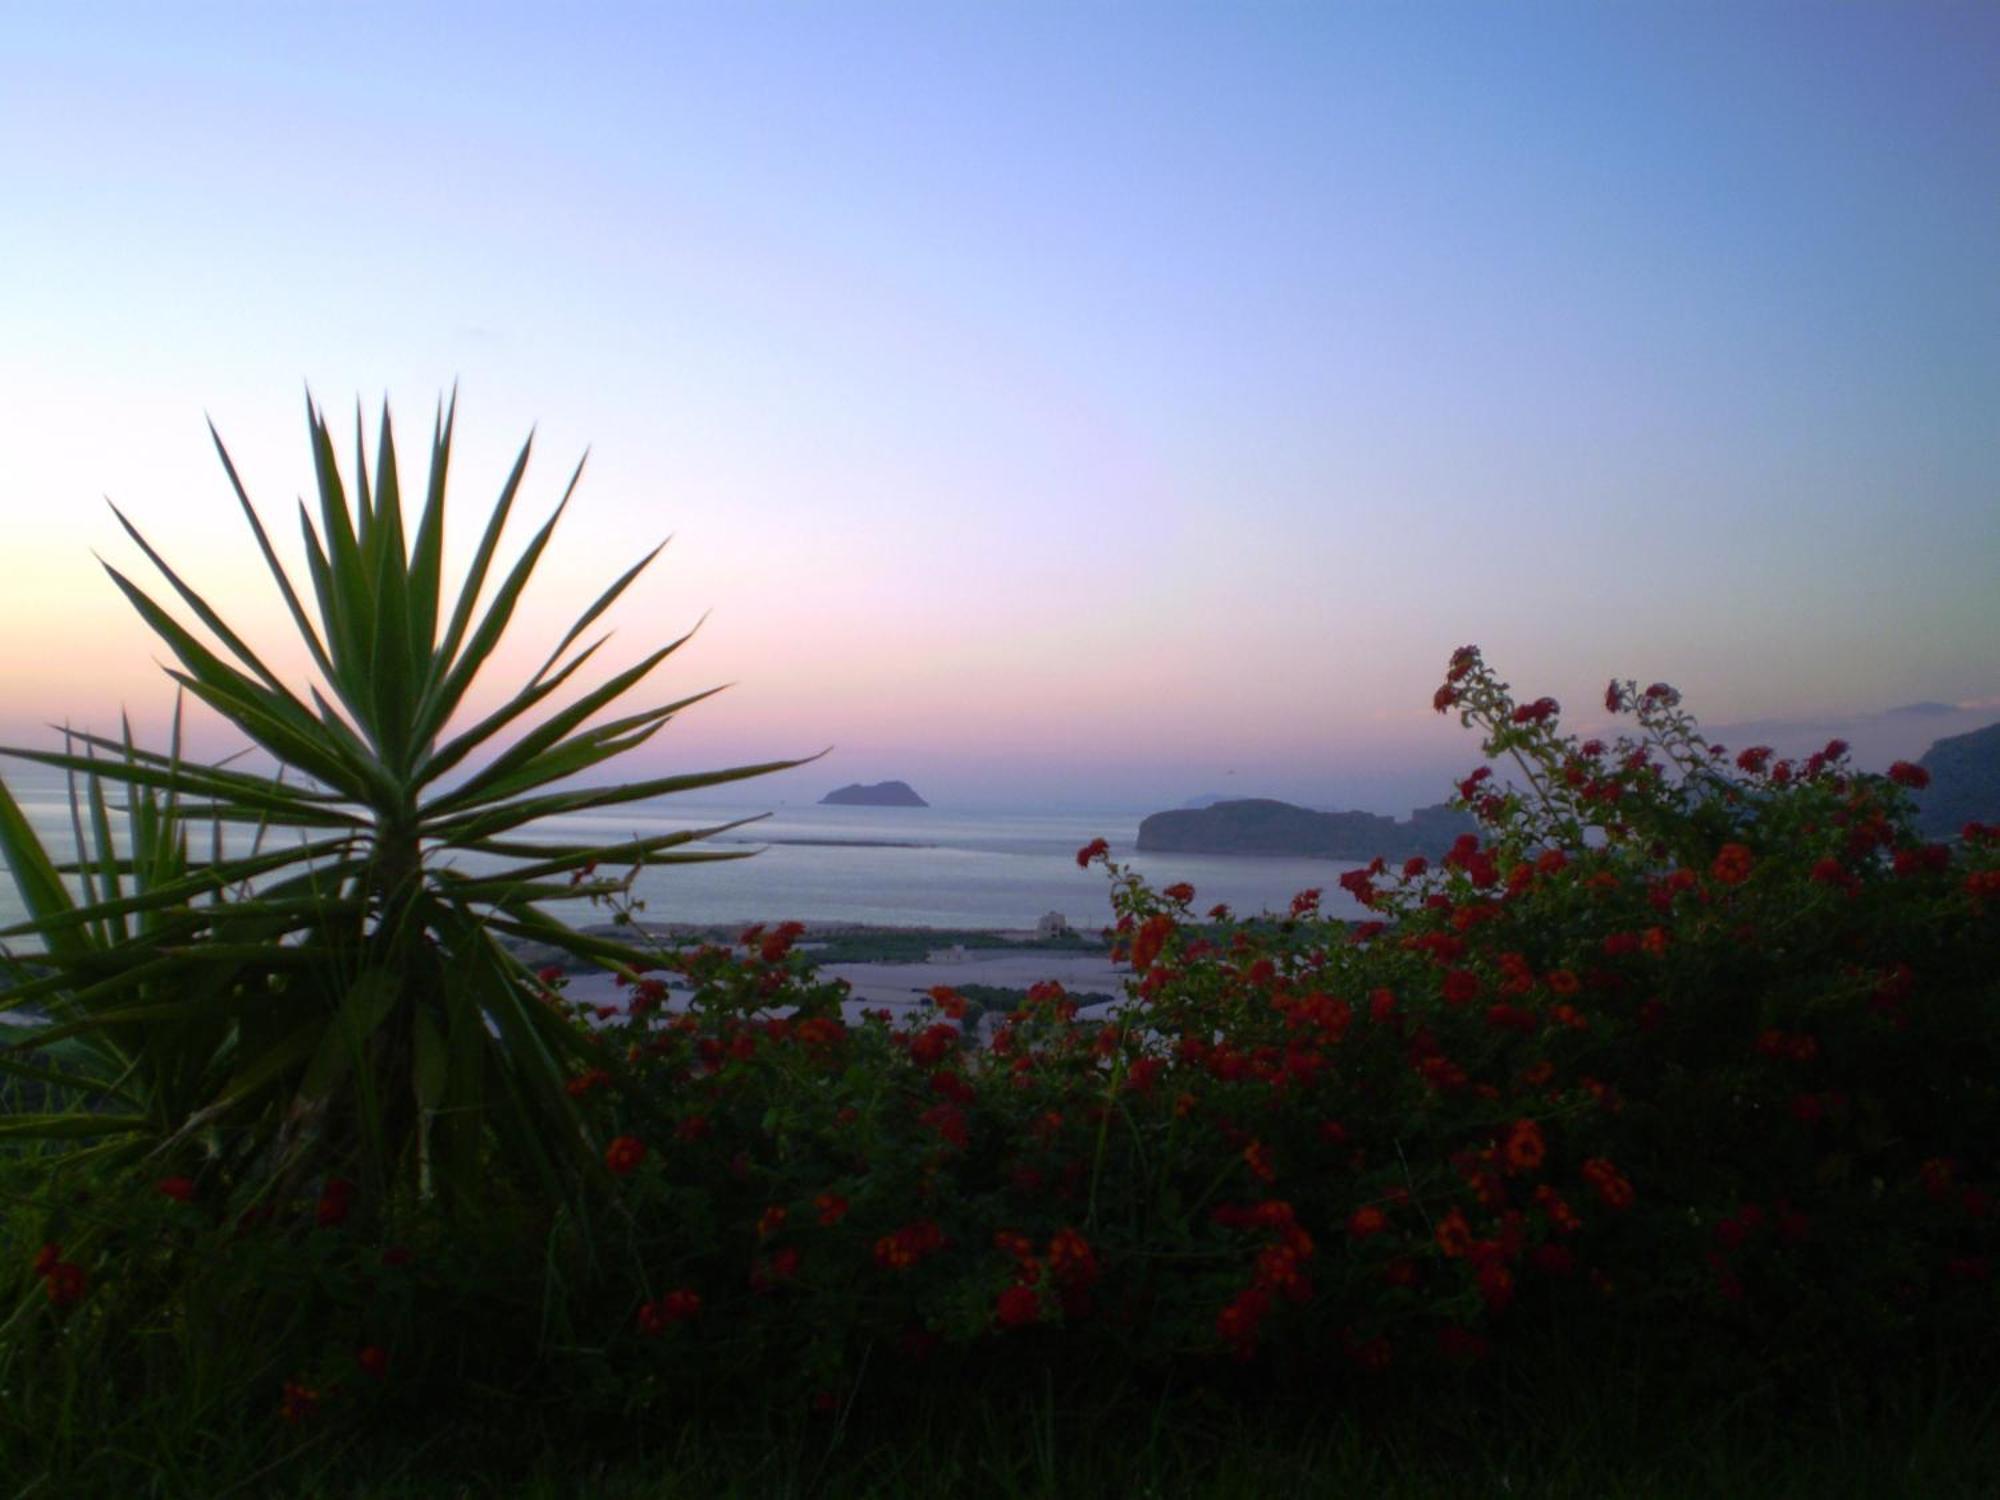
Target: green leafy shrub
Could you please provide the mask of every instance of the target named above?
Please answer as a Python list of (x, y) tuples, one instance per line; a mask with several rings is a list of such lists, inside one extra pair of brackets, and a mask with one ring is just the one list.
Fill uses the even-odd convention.
[(1437, 707), (1460, 713), (1511, 777), (1476, 770), (1458, 789), (1484, 828), (1436, 864), (1372, 865), (1340, 879), (1373, 919), (1332, 922), (1307, 891), (1276, 921), (1195, 920), (1192, 889), (1155, 891), (1093, 844), (1078, 855), (1108, 872), (1129, 1001), (1111, 1021), (1085, 1025), (1059, 986), (1038, 986), (979, 1049), (962, 1045), (963, 997), (945, 989), (919, 1025), (849, 1014), (842, 987), (817, 979), (788, 925), (635, 963), (620, 1007), (568, 1003), (552, 970), (536, 1005), (578, 1039), (564, 1089), (602, 1149), (612, 1195), (548, 1226), (496, 1189), (487, 1235), (457, 1235), (418, 1200), (385, 1222), (349, 1214), (340, 1195), (296, 1193), (245, 1224), (227, 1198), (136, 1180), (98, 1211), (119, 1226), (69, 1284), (52, 1279), (6, 1337), (62, 1366), (64, 1337), (165, 1315), (193, 1336), (226, 1304), (265, 1357), (234, 1394), (280, 1430), (500, 1388), (573, 1414), (715, 1409), (744, 1399), (843, 1410), (863, 1389), (1042, 1368), (1313, 1381), (1314, 1389), (1427, 1392), (1442, 1373), (1556, 1349), (1585, 1371), (1642, 1341), (1721, 1385), (1749, 1370), (1861, 1369), (1918, 1355), (1982, 1356), (1999, 1326), (1995, 1141), (2000, 1139), (2000, 838), (1976, 826), (1950, 849), (1911, 833), (1908, 768), (1856, 773), (1837, 744), (1799, 765), (1707, 744), (1669, 687), (1614, 683), (1606, 702), (1635, 725), (1613, 744), (1563, 737), (1551, 700), (1518, 703), (1470, 648), (1455, 655)]

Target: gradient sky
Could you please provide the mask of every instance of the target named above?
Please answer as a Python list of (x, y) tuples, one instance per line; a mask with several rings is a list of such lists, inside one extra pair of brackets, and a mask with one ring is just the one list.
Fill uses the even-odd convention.
[(257, 636), (285, 628), (202, 427), (212, 414), (275, 528), (308, 482), (301, 386), (340, 412), (389, 394), (415, 456), (439, 390), (460, 381), (459, 520), (480, 519), (521, 436), (541, 424), (527, 504), (539, 516), (586, 445), (591, 467), (523, 626), (523, 660), (634, 555), (670, 532), (676, 540), (618, 621), (629, 653), (714, 613), (660, 687), (737, 686), (666, 730), (639, 770), (838, 748), (772, 796), (900, 775), (937, 800), (1156, 803), (1238, 789), (1393, 810), (1433, 797), (1473, 747), (1427, 707), (1449, 650), (1475, 640), (1518, 686), (1591, 710), (1609, 674), (1676, 681), (1705, 720), (1841, 720), (1924, 699), (2000, 714), (2000, 9), (1975, 4), (829, 4), (8, 6), (0, 17), (0, 730), (39, 741), (44, 720), (157, 724), (169, 698), (146, 638), (91, 556), (140, 565), (101, 499), (108, 494)]

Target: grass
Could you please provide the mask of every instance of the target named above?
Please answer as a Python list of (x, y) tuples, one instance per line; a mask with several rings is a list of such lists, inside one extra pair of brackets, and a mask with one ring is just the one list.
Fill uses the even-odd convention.
[(515, 1496), (555, 1500), (706, 1500), (710, 1497), (991, 1497), (1007, 1500), (1175, 1496), (1368, 1495), (1388, 1499), (1492, 1494), (1561, 1497), (1861, 1497), (1990, 1495), (2000, 1483), (1994, 1403), (1938, 1396), (1852, 1424), (1830, 1418), (1787, 1426), (1770, 1413), (1664, 1411), (1608, 1400), (1524, 1422), (1520, 1414), (1452, 1406), (1377, 1426), (1352, 1413), (1260, 1413), (1210, 1408), (1195, 1397), (1112, 1401), (1084, 1410), (1058, 1407), (1048, 1395), (959, 1396), (887, 1419), (841, 1428), (836, 1421), (785, 1422), (757, 1413), (732, 1426), (644, 1422), (647, 1430), (608, 1450), (582, 1433), (553, 1440), (524, 1462), (493, 1464), (471, 1433), (440, 1432), (430, 1444), (393, 1452), (356, 1438), (346, 1448), (309, 1448), (284, 1467), (231, 1462), (233, 1486), (216, 1475), (156, 1472), (154, 1486), (137, 1487), (129, 1474), (96, 1489), (80, 1475), (59, 1487), (27, 1485), (17, 1495), (262, 1494), (402, 1500)]
[(886, 1372), (863, 1406), (824, 1415), (782, 1405), (697, 1414), (654, 1410), (586, 1420), (552, 1402), (473, 1405), (453, 1416), (404, 1410), (380, 1425), (335, 1424), (294, 1436), (265, 1413), (193, 1412), (167, 1392), (100, 1429), (64, 1434), (81, 1462), (48, 1472), (50, 1442), (0, 1426), (0, 1496), (30, 1497), (283, 1495), (323, 1500), (687, 1500), (882, 1497), (886, 1500), (1124, 1500), (1129, 1497), (1367, 1496), (1395, 1500), (1491, 1495), (1587, 1499), (1698, 1496), (1762, 1500), (1985, 1496), (2000, 1492), (2000, 1396), (1992, 1382), (1919, 1366), (1874, 1377), (1849, 1375), (1783, 1388), (1749, 1375), (1733, 1389), (1630, 1350), (1626, 1359), (1571, 1360), (1556, 1348), (1425, 1392), (1362, 1385), (1316, 1391), (1226, 1369), (1208, 1383), (1139, 1388), (1097, 1372)]

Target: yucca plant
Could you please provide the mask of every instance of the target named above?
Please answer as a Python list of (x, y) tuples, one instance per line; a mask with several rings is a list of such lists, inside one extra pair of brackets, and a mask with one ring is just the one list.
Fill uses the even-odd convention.
[[(224, 886), (291, 857), (222, 861), (220, 824), (212, 824), (215, 858), (198, 863), (171, 794), (148, 784), (123, 786), (121, 831), (114, 820), (111, 792), (101, 776), (70, 774), (69, 801), (76, 861), (58, 864), (7, 789), (0, 783), (0, 846), (31, 919), (0, 938), (30, 937), (38, 946), (22, 955), (0, 946), (0, 977), (9, 1011), (39, 1001), (58, 1017), (43, 1025), (15, 1029), (13, 1047), (0, 1056), (0, 1077), (25, 1098), (24, 1083), (48, 1101), (83, 1102), (90, 1109), (33, 1113), (17, 1108), (0, 1120), (0, 1136), (76, 1134), (92, 1142), (77, 1155), (117, 1154), (170, 1135), (207, 1092), (202, 1073), (221, 1058), (215, 1030), (190, 1024), (170, 1033), (123, 1020), (123, 1012), (174, 1003), (199, 985), (197, 974), (227, 985), (229, 964), (157, 961), (165, 946), (184, 940), (203, 923), (189, 908), (221, 899)], [(107, 983), (118, 1004), (93, 1013), (89, 988)], [(176, 706), (171, 761), (179, 760), (180, 712)], [(121, 758), (129, 765), (135, 758), (127, 723)], [(96, 762), (95, 750), (86, 746), (82, 760)]]
[[(495, 555), (528, 466), (532, 437), (516, 458), (454, 599), (442, 583), (446, 485), (456, 401), (439, 404), (421, 513), (408, 533), (390, 415), (383, 409), (372, 475), (358, 412), (351, 492), (322, 412), (307, 398), (319, 517), (299, 507), (309, 589), (294, 586), (213, 427), (227, 478), (320, 679), (295, 692), (119, 512), (118, 519), (212, 643), (110, 564), (109, 576), (177, 660), (168, 674), (278, 763), (273, 774), (202, 764), (87, 733), (60, 752), (0, 746), (0, 752), (84, 777), (76, 802), (79, 860), (66, 869), (50, 858), (9, 799), (0, 798), (0, 840), (32, 918), (0, 936), (38, 943), (37, 969), (0, 1004), (38, 1003), (50, 1021), (29, 1038), (38, 1049), (87, 1038), (103, 1107), (95, 1116), (17, 1117), (0, 1129), (87, 1136), (98, 1150), (201, 1150), (277, 1183), (328, 1170), (466, 1205), (497, 1170), (567, 1199), (586, 1181), (598, 1157), (563, 1087), (591, 1039), (553, 1009), (508, 938), (615, 966), (643, 955), (554, 919), (539, 903), (619, 893), (638, 866), (732, 856), (683, 847), (722, 830), (712, 827), (601, 845), (531, 840), (529, 826), (555, 816), (740, 780), (802, 763), (786, 760), (607, 786), (558, 787), (641, 745), (705, 693), (599, 720), (689, 638), (684, 635), (556, 708), (550, 703), (606, 641), (584, 636), (659, 553), (657, 547), (606, 587), (513, 697), (467, 724), (458, 721), (470, 687), (497, 647), (583, 471), (502, 577)], [(191, 823), (254, 826), (261, 848), (190, 861), (182, 830)], [(126, 848), (112, 839), (104, 783), (130, 788)]]

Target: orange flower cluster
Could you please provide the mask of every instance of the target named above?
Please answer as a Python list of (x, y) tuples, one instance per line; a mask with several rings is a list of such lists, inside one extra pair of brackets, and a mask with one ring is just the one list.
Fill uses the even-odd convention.
[(941, 1227), (934, 1220), (922, 1219), (907, 1224), (876, 1241), (873, 1254), (877, 1265), (886, 1270), (901, 1272), (909, 1270), (925, 1258), (945, 1248), (945, 1237)]

